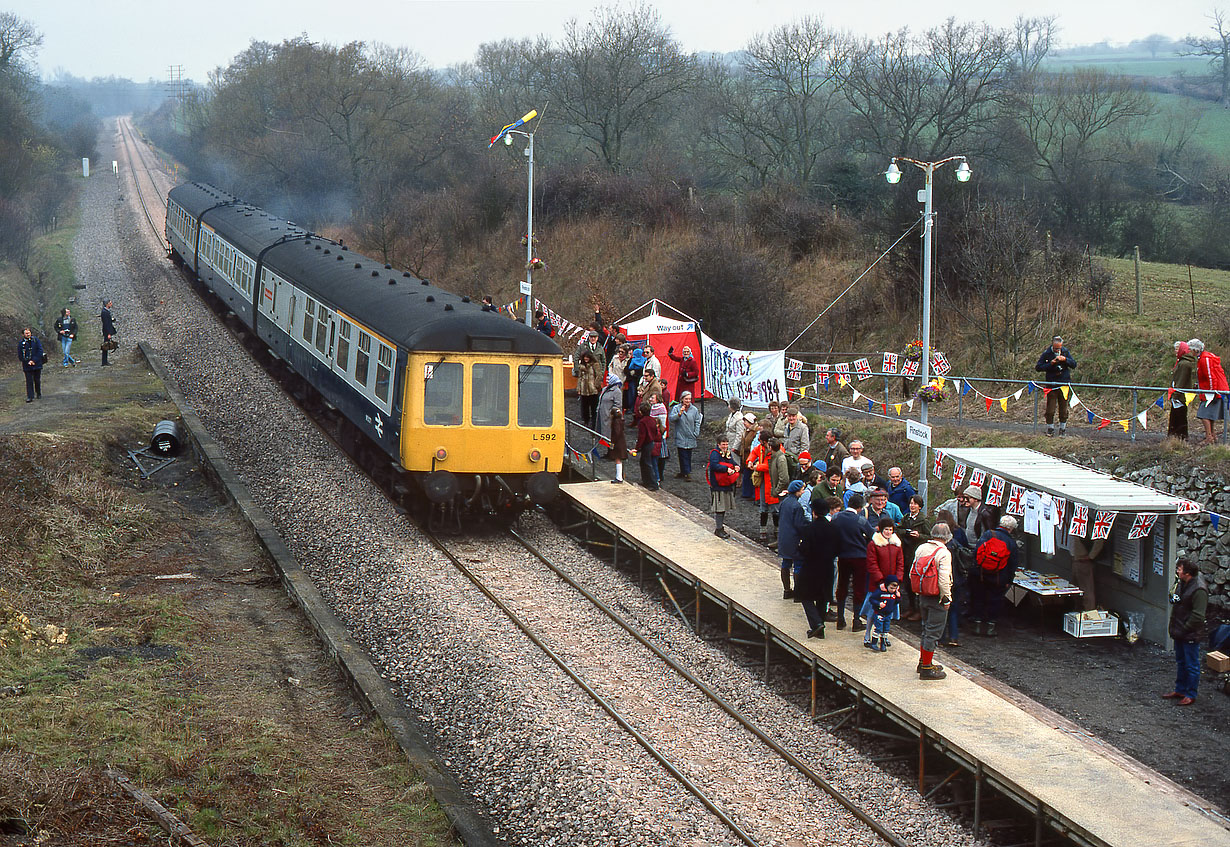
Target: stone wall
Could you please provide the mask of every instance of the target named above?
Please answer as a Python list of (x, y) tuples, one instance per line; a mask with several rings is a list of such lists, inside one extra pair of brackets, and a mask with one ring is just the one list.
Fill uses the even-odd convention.
[[(1219, 528), (1213, 528), (1209, 514), (1179, 516), (1177, 526), (1177, 542), (1179, 554), (1199, 563), (1210, 590), (1210, 605), (1218, 606), (1225, 612), (1230, 610), (1230, 521), (1222, 520)], [(1230, 516), (1230, 480), (1215, 476), (1208, 470), (1196, 467), (1179, 472), (1168, 471), (1158, 464), (1133, 471), (1120, 467), (1113, 470), (1116, 476), (1192, 500), (1221, 515)]]

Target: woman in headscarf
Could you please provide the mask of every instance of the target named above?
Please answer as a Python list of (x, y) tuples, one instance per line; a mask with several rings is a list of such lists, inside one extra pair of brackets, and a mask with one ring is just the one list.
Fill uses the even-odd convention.
[(1195, 379), (1195, 357), (1187, 342), (1179, 341), (1174, 344), (1176, 360), (1172, 372), (1172, 381), (1170, 397), (1170, 412), (1167, 435), (1186, 441), (1189, 436), (1186, 400), (1185, 394), (1194, 392), (1197, 386)]
[(659, 431), (662, 435), (662, 442), (657, 464), (658, 480), (662, 479), (669, 454), (668, 423), (668, 410), (660, 391), (650, 394), (646, 399), (650, 406), (649, 414), (653, 416), (658, 422)]

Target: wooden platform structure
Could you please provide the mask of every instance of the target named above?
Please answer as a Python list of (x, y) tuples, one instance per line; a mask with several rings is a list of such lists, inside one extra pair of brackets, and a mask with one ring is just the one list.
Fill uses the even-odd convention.
[(849, 692), (854, 701), (847, 714), (855, 719), (867, 709), (887, 717), (910, 740), (917, 738), (920, 792), (926, 789), (927, 750), (940, 749), (961, 766), (975, 777), (974, 830), (980, 829), (986, 789), (1010, 798), (1036, 818), (1036, 845), (1057, 832), (1079, 844), (1159, 847), (1230, 846), (1230, 823), (1201, 799), (1020, 694), (941, 655), (950, 672), (945, 680), (922, 682), (916, 674), (917, 647), (895, 633), (894, 647), (882, 654), (862, 647), (862, 634), (828, 628), (824, 641), (806, 638), (807, 625), (800, 606), (781, 598), (778, 560), (766, 549), (733, 533), (731, 541), (714, 537), (712, 517), (666, 493), (601, 481), (563, 485), (572, 530), (596, 542), (600, 532), (614, 548), (617, 562), (624, 556), (639, 561), (641, 567), (668, 574), (692, 590), (698, 626), (702, 599), (726, 611), (729, 632), (737, 620), (764, 636), (767, 676), (770, 646), (783, 648), (813, 669), (813, 714), (815, 679), (825, 678)]

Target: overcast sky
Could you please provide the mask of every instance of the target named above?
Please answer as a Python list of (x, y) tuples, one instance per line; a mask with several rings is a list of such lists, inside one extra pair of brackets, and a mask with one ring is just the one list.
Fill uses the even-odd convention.
[[(182, 65), (184, 77), (203, 82), (210, 70), (226, 64), (253, 40), (276, 42), (305, 33), (313, 40), (339, 44), (359, 40), (411, 47), (436, 68), (472, 59), (481, 42), (540, 35), (557, 36), (569, 18), (588, 19), (591, 9), (604, 4), (582, 0), (302, 0), (211, 0), (207, 3), (155, 3), (120, 0), (10, 0), (0, 6), (33, 22), (45, 36), (36, 61), (44, 77), (62, 69), (78, 77), (115, 76), (138, 80), (166, 80), (171, 65)], [(901, 28), (925, 29), (952, 15), (960, 21), (984, 21), (1006, 27), (1019, 15), (1057, 15), (1062, 44), (1125, 43), (1156, 32), (1176, 38), (1208, 30), (1212, 10), (1226, 0), (1120, 0), (1114, 3), (1080, 0), (1008, 0), (991, 4), (982, 0), (949, 0), (942, 2), (871, 0), (811, 3), (781, 0), (661, 0), (653, 4), (686, 50), (724, 52), (740, 49), (752, 34), (783, 24), (802, 14), (818, 14), (832, 27), (873, 36)]]

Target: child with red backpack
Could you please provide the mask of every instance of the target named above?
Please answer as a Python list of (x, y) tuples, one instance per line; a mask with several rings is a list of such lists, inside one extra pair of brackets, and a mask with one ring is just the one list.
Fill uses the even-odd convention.
[(983, 534), (975, 550), (975, 563), (969, 575), (971, 617), (975, 634), (995, 638), (997, 621), (1005, 594), (1012, 581), (1018, 566), (1019, 554), (1016, 542), (1011, 535), (1018, 527), (1017, 519), (1009, 514), (1000, 519), (998, 527)]
[(1205, 350), (1205, 344), (1199, 339), (1193, 339), (1188, 342), (1189, 350), (1197, 357), (1197, 385), (1199, 389), (1197, 419), (1203, 422), (1205, 433), (1204, 444), (1210, 445), (1218, 442), (1214, 432), (1214, 422), (1223, 420), (1225, 416), (1225, 399), (1230, 387), (1219, 357)]

